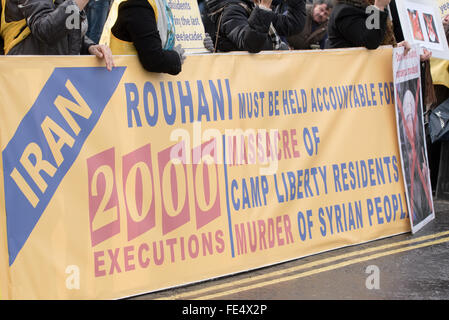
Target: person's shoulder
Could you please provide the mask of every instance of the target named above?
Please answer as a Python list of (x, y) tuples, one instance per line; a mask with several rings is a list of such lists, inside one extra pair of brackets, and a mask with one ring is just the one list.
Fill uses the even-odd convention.
[(119, 6), (119, 10), (124, 10), (136, 8), (153, 8), (153, 5), (155, 5), (154, 0), (128, 0), (121, 2)]
[(119, 4), (118, 11), (118, 16), (117, 21), (120, 24), (143, 24), (150, 19), (152, 20), (157, 19), (157, 8), (155, 2), (153, 5), (149, 3), (155, 0), (125, 0)]
[(339, 20), (345, 18), (352, 17), (365, 16), (365, 10), (361, 8), (353, 6), (353, 5), (342, 3), (338, 3), (333, 9), (331, 15), (330, 20)]

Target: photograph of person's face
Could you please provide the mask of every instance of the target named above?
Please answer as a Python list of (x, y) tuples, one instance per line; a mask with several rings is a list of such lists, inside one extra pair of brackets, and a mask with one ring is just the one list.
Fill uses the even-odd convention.
[(415, 40), (424, 41), (424, 38), (422, 30), (421, 25), (419, 18), (419, 14), (417, 10), (413, 10), (407, 9), (409, 17), (413, 32), (413, 36)]
[(437, 33), (433, 16), (429, 14), (425, 14), (425, 12), (423, 15), (425, 23), (426, 29), (428, 36), (430, 42), (435, 43), (439, 43), (439, 39)]

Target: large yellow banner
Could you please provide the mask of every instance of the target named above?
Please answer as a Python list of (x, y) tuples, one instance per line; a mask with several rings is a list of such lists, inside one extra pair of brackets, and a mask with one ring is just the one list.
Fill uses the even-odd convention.
[(407, 213), (397, 140), (392, 74), (392, 48), (384, 48), (374, 51), (363, 50), (322, 51), (249, 54), (189, 55), (177, 77), (145, 72), (133, 56), (115, 56), (116, 67), (109, 73), (95, 57), (0, 57), (0, 134), (2, 171), (0, 225), (1, 299), (108, 299), (135, 295), (252, 269), (344, 246), (356, 244), (409, 231), (410, 225)]

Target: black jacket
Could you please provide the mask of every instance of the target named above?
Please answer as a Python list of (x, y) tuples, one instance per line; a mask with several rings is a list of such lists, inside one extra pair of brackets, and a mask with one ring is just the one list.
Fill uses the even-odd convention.
[(179, 54), (175, 51), (163, 49), (161, 39), (158, 30), (154, 11), (147, 0), (128, 0), (123, 2), (119, 6), (117, 19), (111, 30), (114, 36), (121, 40), (133, 43), (137, 51), (138, 57), (144, 69), (151, 72), (167, 73), (175, 75), (181, 72), (181, 60)]
[(313, 5), (307, 3), (306, 8), (307, 16), (305, 24), (303, 31), (297, 34), (291, 36), (287, 38), (289, 45), (295, 49), (311, 49), (311, 45), (314, 44), (319, 45), (323, 50), (325, 40), (327, 37), (327, 29), (328, 21), (319, 24), (313, 20)]
[(383, 11), (375, 10), (379, 15), (379, 28), (368, 29), (366, 22), (367, 22), (370, 15), (365, 12), (365, 9), (346, 4), (337, 4), (334, 8), (329, 19), (328, 28), (329, 48), (365, 47), (369, 49), (376, 49), (382, 42), (385, 35), (388, 15), (387, 8)]
[(87, 30), (87, 19), (84, 11), (80, 11), (80, 25), (71, 25), (75, 20), (73, 16), (75, 15), (78, 7), (73, 0), (19, 0), (15, 1), (8, 1), (5, 8), (5, 18), (7, 22), (19, 21), (25, 19), (32, 33), (12, 48), (8, 53), (10, 55), (71, 55), (88, 54), (88, 48), (95, 43), (86, 36), (82, 35), (82, 30)]
[(224, 8), (222, 12), (216, 14), (211, 17), (219, 29), (218, 50), (226, 52), (229, 51), (248, 51), (252, 53), (256, 53), (265, 50), (273, 50), (273, 45), (269, 33), (270, 24), (272, 23), (279, 36), (286, 36), (301, 32), (304, 26), (306, 18), (305, 5), (305, 0), (288, 0), (288, 12), (284, 15), (256, 7), (251, 0), (230, 0), (222, 1), (208, 2), (210, 13), (217, 12), (220, 8)]

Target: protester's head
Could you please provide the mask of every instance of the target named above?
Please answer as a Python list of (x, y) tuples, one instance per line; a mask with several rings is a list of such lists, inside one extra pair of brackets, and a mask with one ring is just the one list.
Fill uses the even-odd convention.
[(312, 17), (314, 21), (320, 24), (327, 21), (328, 20), (333, 7), (333, 0), (314, 0), (313, 5), (312, 13)]
[(412, 136), (410, 138), (414, 139), (414, 125), (415, 103), (415, 99), (413, 93), (409, 90), (408, 89), (404, 95), (402, 106), (403, 105), (404, 120), (404, 124), (408, 129), (408, 130)]

